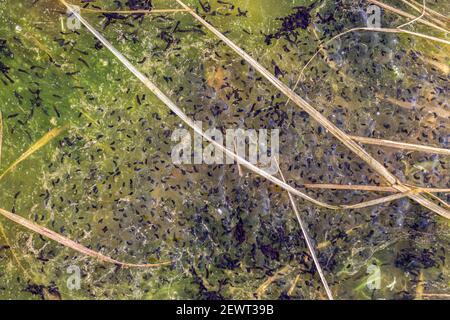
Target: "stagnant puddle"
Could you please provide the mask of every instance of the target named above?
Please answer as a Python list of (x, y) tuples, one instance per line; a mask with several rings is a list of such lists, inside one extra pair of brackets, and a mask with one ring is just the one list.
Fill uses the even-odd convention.
[[(177, 129), (191, 130), (108, 50), (60, 1), (53, 0), (0, 1), (0, 99), (1, 103), (0, 208), (51, 230), (94, 251), (122, 262), (141, 264), (168, 263), (161, 266), (128, 268), (89, 257), (0, 215), (0, 299), (327, 299), (327, 294), (301, 230), (287, 191), (239, 164), (177, 164), (172, 160), (173, 132)], [(266, 77), (175, 1), (162, 0), (72, 1), (80, 15), (193, 120), (202, 122), (203, 129), (279, 130), (279, 165), (288, 184), (314, 199), (341, 209), (324, 208), (294, 195), (295, 204), (309, 234), (320, 265), (334, 299), (424, 299), (449, 297), (449, 220), (434, 211), (448, 212), (450, 112), (448, 103), (449, 45), (442, 30), (450, 27), (440, 16), (450, 13), (449, 2), (427, 0), (427, 25), (418, 20), (401, 28), (421, 34), (357, 30), (333, 39), (341, 32), (373, 23), (369, 8), (371, 1), (241, 0), (185, 0), (186, 4), (321, 114), (324, 119), (358, 143), (406, 188), (426, 188), (389, 201), (357, 209), (344, 209), (341, 205), (352, 205), (397, 194), (383, 176), (340, 141), (310, 113), (293, 102)], [(413, 16), (409, 18), (381, 7), (378, 27), (394, 29), (422, 14), (421, 1), (379, 1)], [(388, 146), (381, 139), (436, 148), (418, 150)], [(434, 210), (410, 198), (417, 196), (439, 208)], [(372, 186), (369, 191), (356, 186)], [(357, 139), (373, 138), (369, 143)]]

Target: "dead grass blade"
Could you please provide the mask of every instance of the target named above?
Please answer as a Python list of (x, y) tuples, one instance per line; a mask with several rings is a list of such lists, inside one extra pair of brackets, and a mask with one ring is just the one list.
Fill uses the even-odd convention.
[[(385, 9), (386, 10), (390, 11), (404, 17), (411, 19), (417, 18), (413, 15), (403, 11), (399, 9), (388, 5), (382, 2), (375, 0), (368, 0), (368, 2), (376, 5)], [(421, 18), (417, 21), (428, 26), (436, 29), (443, 32), (448, 33), (450, 32), (447, 29), (437, 25), (422, 18)]]
[(47, 133), (35, 143), (27, 150), (15, 161), (0, 175), (0, 180), (7, 174), (11, 171), (18, 165), (25, 160), (34, 153), (43, 147), (51, 141), (62, 133), (68, 126), (66, 126), (59, 128), (55, 128), (51, 130)]
[(280, 279), (284, 276), (292, 272), (291, 267), (288, 265), (275, 272), (273, 275), (268, 277), (267, 280), (258, 287), (254, 294), (258, 299), (262, 299), (263, 295), (271, 284)]
[[(402, 108), (413, 110), (411, 109), (416, 109), (418, 110), (436, 114), (439, 117), (448, 121), (450, 118), (450, 112), (442, 108), (431, 106), (426, 106), (418, 105), (405, 101), (404, 101), (390, 97), (387, 97), (380, 93), (376, 93), (375, 96), (379, 99), (383, 100)], [(427, 59), (420, 56), (421, 59), (427, 62)], [(438, 62), (437, 64), (434, 60), (434, 66), (438, 67)], [(443, 71), (443, 66), (439, 66), (440, 67)]]
[(68, 6), (69, 5), (74, 7), (78, 7), (81, 11), (95, 13), (106, 13), (127, 14), (145, 14), (166, 13), (186, 12), (188, 10), (182, 9), (154, 9), (154, 8), (147, 10), (111, 10), (93, 9), (81, 7), (68, 2), (66, 2)]
[(10, 251), (11, 255), (24, 276), (30, 276), (30, 273), (25, 270), (25, 269), (18, 258), (18, 257), (15, 252), (10, 243), (2, 224), (0, 222), (0, 233), (3, 237), (7, 246), (8, 246)]
[[(20, 262), (15, 252), (10, 243), (2, 224), (0, 222), (0, 233), (3, 237), (7, 246), (8, 246), (12, 256), (16, 263), (19, 268), (22, 271), (23, 275), (28, 275), (28, 272), (26, 272), (23, 266)], [(3, 121), (2, 112), (0, 109), (0, 164), (1, 166), (2, 153), (3, 133)]]
[[(243, 177), (244, 175), (243, 169), (241, 167), (239, 163), (237, 163), (238, 173), (240, 177)], [(237, 149), (236, 140), (233, 141), (234, 147), (234, 151), (237, 155)]]
[(434, 154), (440, 154), (450, 156), (450, 149), (447, 149), (427, 146), (400, 142), (393, 141), (380, 139), (360, 137), (356, 136), (349, 136), (353, 140), (365, 144), (381, 146), (398, 149), (416, 151)]
[(431, 197), (436, 200), (444, 206), (448, 208), (449, 209), (450, 209), (450, 205), (446, 202), (437, 196), (430, 192), (426, 191), (427, 194)]
[(295, 278), (290, 287), (290, 288), (287, 293), (289, 295), (287, 296), (292, 296), (294, 292), (298, 282), (300, 279), (300, 274), (297, 274)]
[[(316, 245), (318, 250), (322, 250), (326, 248), (331, 245), (332, 245), (332, 241), (331, 240), (327, 240)], [(344, 232), (347, 236), (349, 236), (356, 230), (362, 227), (360, 226), (362, 225), (359, 225), (352, 227)]]
[[(426, 11), (433, 15), (442, 19), (448, 23), (450, 22), (450, 18), (446, 17), (448, 16), (442, 15), (442, 14), (435, 11), (430, 8), (429, 9), (427, 6)], [(420, 6), (420, 4), (414, 0), (411, 0), (411, 3), (415, 4), (416, 6)], [(402, 0), (403, 2), (408, 3), (408, 1)]]
[(408, 25), (412, 24), (426, 15), (426, 0), (423, 0), (423, 6), (420, 17), (418, 16), (412, 20), (409, 21), (397, 27), (398, 28), (402, 28)]
[(261, 74), (279, 90), (288, 97), (298, 106), (306, 112), (339, 140), (348, 148), (363, 160), (374, 170), (379, 174), (392, 186), (402, 193), (407, 193), (408, 197), (432, 211), (450, 220), (450, 212), (442, 208), (435, 203), (419, 194), (407, 192), (412, 190), (405, 186), (380, 163), (369, 154), (346, 134), (332, 123), (318, 111), (314, 108), (305, 100), (299, 96), (282, 82), (261, 65), (254, 59), (210, 24), (202, 18), (180, 0), (176, 0), (183, 8), (188, 9), (191, 15), (225, 43)]
[[(112, 52), (117, 59), (121, 61), (126, 68), (132, 73), (160, 100), (185, 123), (193, 130), (202, 136), (204, 139), (212, 144), (220, 150), (243, 166), (297, 196), (315, 204), (326, 208), (336, 210), (341, 208), (335, 206), (326, 204), (316, 200), (289, 185), (239, 156), (232, 151), (218, 143), (204, 133), (201, 128), (196, 125), (194, 121), (187, 116), (183, 111), (152, 82), (125, 58), (121, 53), (81, 16), (77, 12), (72, 10), (72, 12), (89, 31)], [(72, 8), (63, 0), (59, 0), (69, 9)]]
[(302, 69), (300, 73), (299, 79), (294, 86), (295, 90), (303, 76), (304, 72), (317, 55), (323, 50), (323, 48), (335, 40), (347, 34), (358, 31), (382, 32), (389, 33), (403, 33), (412, 35), (424, 38), (430, 40), (435, 41), (449, 45), (450, 45), (450, 41), (435, 37), (419, 33), (401, 29), (395, 28), (378, 28), (360, 27), (356, 27), (358, 28), (353, 28), (345, 31), (333, 37), (320, 45), (318, 50), (314, 54), (308, 61)]
[[(360, 185), (352, 185), (330, 184), (304, 184), (303, 186), (308, 189), (320, 189), (343, 190), (363, 191), (380, 192), (391, 192), (398, 193), (399, 191), (392, 187), (384, 186)], [(434, 193), (450, 193), (450, 188), (426, 188), (416, 187), (411, 187), (417, 189), (421, 192)]]
[(125, 14), (151, 14), (170, 13), (187, 12), (187, 10), (183, 9), (163, 9), (141, 10), (109, 10), (93, 9), (85, 8), (81, 7), (80, 10), (85, 12), (96, 13), (104, 13)]
[[(308, 232), (307, 227), (303, 221), (299, 213), (292, 194), (288, 192), (289, 199), (302, 232), (306, 243), (319, 275), (322, 283), (329, 299), (329, 300), (333, 300), (333, 296), (323, 272), (322, 268), (315, 252), (314, 246), (312, 242)], [(283, 181), (286, 182), (284, 175), (281, 170), (278, 161), (275, 159), (278, 171)]]
[(111, 10), (90, 9), (86, 8), (80, 8), (82, 11), (94, 13), (106, 13), (127, 14), (146, 14), (167, 13), (187, 12), (187, 10), (181, 9), (162, 9), (142, 10), (115, 10), (117, 11)]
[(304, 184), (303, 186), (308, 189), (321, 189), (342, 190), (364, 191), (383, 192), (398, 192), (397, 190), (391, 187), (378, 186), (360, 185), (352, 185), (330, 184)]
[(20, 216), (0, 208), (0, 215), (24, 227), (41, 235), (59, 243), (80, 253), (94, 258), (101, 261), (114, 264), (119, 265), (123, 267), (137, 267), (148, 268), (159, 267), (171, 264), (173, 262), (167, 262), (151, 264), (138, 264), (124, 263), (87, 248), (78, 243), (67, 238), (53, 231), (39, 225)]

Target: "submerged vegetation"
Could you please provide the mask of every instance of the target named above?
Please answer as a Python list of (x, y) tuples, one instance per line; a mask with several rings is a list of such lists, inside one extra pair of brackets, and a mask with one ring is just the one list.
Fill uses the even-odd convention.
[[(16, 3), (0, 1), (0, 95), (2, 102), (0, 115), (0, 298), (53, 299), (121, 298), (136, 299), (301, 299), (388, 298), (429, 299), (450, 297), (448, 264), (450, 201), (448, 80), (449, 74), (449, 4), (441, 1), (329, 1), (319, 0), (271, 1), (140, 0), (106, 1), (21, 0)], [(219, 128), (281, 129), (278, 175), (271, 175), (208, 138), (194, 120)], [(237, 165), (174, 165), (171, 160), (171, 132), (180, 126), (195, 131), (237, 160)], [(368, 5), (381, 7), (381, 26), (368, 27)], [(73, 270), (79, 270), (79, 287), (70, 286)]]

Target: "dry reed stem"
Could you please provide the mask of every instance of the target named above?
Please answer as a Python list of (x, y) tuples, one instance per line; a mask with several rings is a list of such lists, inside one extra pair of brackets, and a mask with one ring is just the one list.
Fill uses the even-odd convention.
[[(344, 190), (362, 191), (383, 192), (393, 192), (398, 193), (399, 191), (392, 187), (384, 186), (360, 185), (352, 185), (330, 184), (304, 184), (303, 186), (308, 189), (321, 189)], [(450, 188), (426, 188), (416, 187), (412, 186), (412, 188), (417, 188), (420, 192), (433, 193), (450, 193)]]
[(34, 153), (43, 147), (47, 144), (52, 140), (61, 134), (68, 126), (66, 126), (59, 128), (55, 128), (50, 131), (47, 133), (35, 143), (27, 150), (15, 161), (0, 175), (0, 180), (7, 174), (23, 161), (25, 160)]
[(189, 13), (197, 20), (224, 42), (260, 73), (279, 90), (291, 99), (294, 103), (305, 111), (352, 151), (356, 154), (363, 160), (373, 169), (381, 175), (387, 182), (399, 191), (407, 194), (408, 197), (432, 211), (450, 220), (450, 212), (442, 208), (435, 203), (421, 195), (414, 192), (408, 192), (412, 190), (405, 186), (380, 163), (376, 160), (346, 134), (337, 127), (307, 102), (293, 91), (261, 65), (254, 59), (215, 28), (207, 22), (180, 0), (176, 0), (184, 9), (189, 9)]
[(172, 262), (167, 262), (151, 264), (137, 264), (125, 263), (114, 259), (92, 250), (85, 247), (80, 244), (65, 237), (53, 231), (39, 225), (16, 214), (14, 214), (1, 208), (0, 209), (0, 215), (22, 226), (43, 236), (55, 241), (84, 255), (90, 256), (104, 262), (115, 264), (124, 267), (139, 267), (146, 268), (159, 267), (172, 264)]
[(0, 222), (0, 233), (3, 237), (7, 246), (8, 246), (12, 256), (16, 263), (19, 268), (22, 272), (25, 277), (29, 276), (30, 274), (31, 273), (27, 272), (19, 260), (16, 254), (10, 243), (2, 224)]
[(422, 297), (437, 297), (446, 298), (450, 298), (450, 294), (438, 294), (428, 293), (424, 293), (423, 292)]
[[(300, 197), (317, 205), (336, 210), (338, 207), (325, 204), (312, 198), (264, 171), (264, 170), (257, 167), (215, 141), (211, 138), (204, 134), (201, 128), (196, 125), (192, 119), (191, 119), (168, 97), (152, 82), (133, 65), (108, 41), (80, 15), (75, 11), (71, 11), (89, 31), (112, 52), (117, 59), (132, 73), (161, 101), (185, 123), (193, 130), (202, 136), (204, 139), (212, 144), (227, 155), (232, 158), (243, 166), (263, 177), (284, 189)], [(73, 9), (63, 0), (58, 0), (69, 9)]]
[(401, 25), (396, 28), (400, 28), (399, 29), (412, 24), (426, 15), (426, 0), (423, 0), (423, 6), (422, 11), (420, 16), (418, 16), (412, 20)]
[[(134, 66), (109, 42), (78, 13), (71, 8), (64, 0), (60, 0), (95, 37), (100, 41), (151, 91), (184, 122), (192, 129), (199, 134), (206, 140), (235, 160), (239, 163), (289, 192), (298, 196), (319, 206), (334, 210), (343, 209), (350, 209), (354, 206), (363, 207), (365, 203), (361, 203), (357, 205), (350, 205), (340, 206), (330, 205), (317, 200), (303, 193), (259, 168), (232, 152), (203, 133), (202, 129), (198, 126), (154, 84)], [(336, 136), (341, 138), (345, 145), (349, 140), (352, 146), (356, 146), (360, 150), (358, 155), (369, 158), (368, 164), (380, 171), (387, 173), (391, 181), (395, 181), (395, 187), (401, 192), (439, 214), (450, 217), (450, 214), (445, 210), (429, 200), (417, 195), (413, 192), (409, 193), (411, 189), (402, 185), (379, 163), (364, 151), (361, 147), (346, 136), (345, 134), (332, 124), (304, 100), (294, 94), (294, 99), (297, 99), (297, 103), (303, 102), (313, 115), (317, 117), (320, 122), (331, 131), (334, 131)], [(377, 200), (366, 201), (367, 206), (392, 201), (388, 196)], [(263, 70), (273, 78), (267, 77), (271, 80), (279, 81), (258, 64), (259, 68)], [(289, 94), (290, 89), (280, 82), (283, 85), (278, 87), (282, 91), (287, 89)], [(188, 11), (192, 14), (194, 12)], [(245, 52), (246, 55), (251, 59)]]
[[(243, 177), (244, 175), (243, 170), (240, 164), (238, 163), (237, 162), (238, 173), (240, 177)], [(237, 147), (235, 138), (233, 142), (234, 146), (234, 150), (236, 154), (237, 152)]]
[(415, 300), (422, 300), (423, 298), (424, 289), (425, 281), (423, 270), (421, 268), (419, 275), (419, 276), (416, 287), (415, 294)]
[(374, 145), (405, 150), (416, 151), (428, 153), (433, 154), (439, 154), (443, 155), (450, 156), (450, 149), (447, 149), (427, 146), (393, 141), (389, 140), (370, 138), (361, 137), (357, 136), (350, 136), (351, 139), (355, 141), (360, 142), (364, 144)]
[(423, 15), (431, 21), (438, 25), (445, 28), (447, 26), (446, 23), (445, 23), (432, 15), (429, 11), (428, 7), (422, 5), (422, 9), (408, 1), (404, 0), (401, 0), (403, 3), (409, 6), (415, 10), (419, 12), (424, 12), (424, 14), (420, 16), (422, 17)]
[(127, 14), (146, 14), (167, 13), (187, 12), (187, 10), (183, 9), (162, 9), (142, 10), (108, 10), (92, 9), (84, 8), (80, 7), (81, 11), (83, 11), (93, 13), (106, 13)]
[(391, 33), (403, 33), (412, 35), (424, 38), (430, 40), (440, 42), (445, 44), (450, 45), (450, 41), (419, 33), (401, 29), (395, 28), (378, 28), (360, 27), (356, 27), (358, 28), (353, 28), (345, 31), (335, 36), (323, 43), (319, 45), (319, 48), (314, 54), (308, 61), (302, 69), (300, 73), (299, 78), (294, 86), (294, 90), (296, 89), (301, 80), (305, 70), (325, 46), (337, 39), (349, 33), (360, 31), (380, 32)]
[[(382, 2), (375, 0), (368, 0), (368, 2), (379, 6), (387, 10), (407, 18), (412, 19), (417, 18), (413, 15), (405, 12), (397, 8), (388, 5)], [(422, 18), (418, 20), (418, 21), (430, 27), (432, 27), (440, 31), (447, 33), (449, 33), (450, 31), (437, 25)]]
[[(293, 197), (289, 191), (288, 193), (289, 199), (302, 232), (306, 243), (319, 275), (322, 283), (327, 294), (328, 300), (333, 300), (333, 296), (330, 289), (327, 281), (324, 274), (319, 261), (315, 252), (314, 246), (308, 233), (307, 226), (303, 221), (298, 210)], [(276, 158), (275, 157), (275, 162), (279, 173), (283, 181), (286, 182), (286, 180), (282, 171)]]
[(449, 209), (450, 209), (450, 205), (446, 202), (437, 196), (432, 193), (428, 191), (424, 192), (434, 199), (441, 203), (441, 204)]
[[(387, 97), (382, 94), (376, 92), (375, 96), (379, 99), (383, 100), (400, 107), (403, 108), (411, 110), (416, 109), (420, 111), (427, 111), (425, 112), (436, 114), (436, 116), (446, 120), (449, 121), (450, 117), (450, 111), (448, 111), (443, 108), (436, 107), (432, 106), (426, 106), (416, 105), (412, 103), (405, 101), (399, 100), (391, 97)], [(423, 61), (424, 59), (426, 63), (427, 61), (423, 57), (419, 56)]]
[(385, 192), (398, 192), (397, 190), (391, 187), (378, 186), (360, 185), (351, 185), (329, 184), (304, 184), (303, 186), (308, 189), (322, 189), (343, 190), (364, 191)]
[[(286, 181), (282, 182), (249, 163), (232, 152), (205, 136), (201, 129), (199, 128), (161, 91), (147, 78), (141, 73), (101, 35), (77, 13), (73, 13), (88, 29), (92, 33), (139, 79), (162, 101), (186, 123), (193, 129), (217, 147), (251, 170), (256, 172), (282, 187), (288, 191), (291, 198), (291, 190), (296, 194), (304, 198), (308, 198), (313, 202), (317, 200), (312, 199), (286, 184)], [(400, 197), (408, 196), (420, 203), (435, 210), (433, 207), (434, 203), (428, 203), (427, 199), (413, 195), (419, 190), (412, 190), (403, 185), (399, 185), (397, 179), (391, 175), (387, 174), (388, 181), (391, 180), (397, 190), (404, 192), (399, 195), (395, 195), (371, 201), (373, 203), (379, 204), (384, 202), (388, 199), (397, 199)], [(358, 148), (363, 157), (368, 157), (368, 164), (376, 168), (377, 164), (375, 160), (368, 156), (362, 148)], [(335, 128), (331, 125), (331, 129), (336, 132), (339, 138), (339, 129)], [(346, 207), (350, 208), (360, 208), (361, 204)], [(341, 136), (341, 139), (348, 144), (351, 145), (345, 138)], [(189, 9), (189, 12), (195, 16), (195, 13)], [(61, 2), (71, 9), (63, 0)], [(382, 172), (387, 170), (382, 166)], [(294, 101), (299, 99), (294, 96)], [(264, 75), (264, 70), (269, 73), (261, 67)], [(216, 31), (226, 39), (221, 33)], [(204, 21), (214, 30), (215, 29)], [(176, 0), (181, 4), (183, 2)]]
[(139, 10), (111, 10), (93, 9), (81, 7), (77, 5), (67, 2), (66, 1), (67, 5), (68, 5), (79, 8), (82, 11), (94, 13), (107, 13), (128, 14), (143, 14), (164, 13), (172, 13), (181, 12), (185, 12), (188, 10), (182, 9), (159, 9)]
[[(441, 18), (447, 22), (447, 23), (450, 22), (450, 18), (449, 18), (446, 16), (431, 9), (432, 8), (427, 7), (426, 9), (429, 13)], [(411, 0), (411, 3), (413, 3), (417, 5), (418, 6), (420, 6), (420, 4), (414, 0)]]

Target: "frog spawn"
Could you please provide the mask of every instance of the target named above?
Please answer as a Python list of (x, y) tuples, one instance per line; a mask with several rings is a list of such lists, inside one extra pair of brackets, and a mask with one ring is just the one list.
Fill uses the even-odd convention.
[[(168, 157), (170, 132), (177, 124), (175, 120), (159, 112), (148, 114), (142, 109), (135, 115), (132, 107), (125, 112), (106, 105), (99, 108), (87, 105), (87, 111), (96, 121), (88, 124), (86, 128), (71, 130), (70, 135), (62, 140), (43, 183), (48, 189), (42, 195), (44, 208), (55, 217), (53, 229), (69, 233), (98, 249), (128, 259), (143, 260), (166, 256), (177, 260), (176, 268), (166, 274), (157, 271), (117, 270), (90, 262), (83, 273), (90, 288), (84, 293), (93, 296), (130, 295), (129, 284), (145, 283), (136, 296), (152, 298), (159, 290), (149, 288), (151, 284), (163, 292), (166, 285), (188, 282), (193, 286), (174, 294), (206, 298), (229, 297), (253, 297), (251, 287), (255, 292), (266, 277), (273, 277), (286, 265), (299, 265), (269, 288), (270, 297), (285, 297), (299, 272), (306, 281), (296, 289), (295, 297), (320, 297), (320, 288), (292, 214), (286, 194), (253, 175), (238, 176), (236, 166), (228, 166), (175, 168)], [(189, 37), (206, 42), (204, 53), (215, 58), (183, 67), (186, 55), (180, 54), (176, 67), (166, 64), (162, 55), (153, 63), (168, 72), (157, 76), (165, 89), (174, 90), (180, 102), (197, 119), (218, 127), (241, 126), (248, 128), (283, 128), (281, 156), (283, 170), (291, 181), (300, 185), (306, 182), (325, 182), (378, 184), (382, 181), (318, 126), (304, 113), (295, 108), (284, 110), (285, 99), (243, 62), (238, 60), (223, 46), (216, 47), (216, 40), (194, 31)], [(328, 241), (332, 243), (319, 252), (321, 261), (330, 279), (342, 277), (350, 283), (363, 272), (364, 268), (377, 252), (381, 251), (378, 258), (393, 261), (402, 246), (425, 246), (447, 235), (428, 213), (405, 199), (392, 204), (340, 214), (305, 208), (301, 209), (309, 223), (312, 235), (318, 244)], [(317, 101), (319, 109), (343, 129), (361, 134), (385, 137), (403, 133), (405, 138), (410, 136), (409, 127), (422, 110), (396, 110), (395, 117), (404, 117), (404, 121), (394, 121), (391, 104), (376, 99), (374, 89), (369, 94), (350, 80), (341, 88), (341, 78), (330, 73), (326, 66), (313, 65), (311, 73), (322, 74), (320, 84), (305, 81), (300, 89), (312, 100)], [(404, 171), (405, 179), (416, 173), (420, 183), (445, 182), (445, 159), (436, 164), (436, 157), (370, 148), (371, 153), (381, 160), (398, 176)], [(313, 191), (318, 198), (338, 203), (367, 199), (376, 195), (359, 192)], [(279, 42), (292, 52), (270, 57), (268, 61), (281, 77), (288, 77), (289, 62), (297, 59), (295, 45)], [(355, 75), (353, 59), (341, 52), (330, 54), (347, 78), (363, 79), (365, 74)], [(131, 55), (134, 40), (115, 35), (118, 30), (134, 30), (119, 19), (106, 29), (108, 36), (125, 43), (125, 51)], [(58, 249), (47, 245), (42, 251), (41, 257), (50, 277), (60, 256)], [(143, 93), (135, 94), (132, 83), (130, 88), (122, 88), (127, 97), (116, 101), (136, 101), (136, 105), (157, 108), (153, 100), (143, 99)], [(433, 134), (430, 124), (426, 123), (425, 128), (413, 126), (418, 136), (424, 139), (444, 135), (439, 130)], [(176, 45), (167, 47), (167, 35), (157, 51), (166, 48), (168, 57), (176, 56)], [(139, 54), (137, 59), (148, 72), (157, 68)], [(376, 66), (374, 73), (389, 74), (389, 68)], [(116, 71), (117, 77), (109, 77), (112, 88), (123, 75)], [(400, 255), (397, 266), (415, 255)], [(179, 46), (196, 47), (181, 38)], [(428, 269), (439, 268), (444, 260), (433, 259), (437, 263)], [(399, 65), (412, 63), (406, 54)], [(180, 79), (171, 74), (183, 74), (183, 70), (189, 75)], [(209, 73), (219, 80), (208, 84)], [(98, 90), (97, 97), (102, 100), (106, 91)], [(341, 295), (349, 294), (346, 288), (337, 289)], [(396, 81), (385, 79), (387, 89)], [(429, 240), (421, 232), (436, 235)], [(247, 100), (256, 103), (240, 107)], [(365, 102), (366, 108), (355, 108)], [(87, 91), (81, 90), (89, 102)], [(176, 25), (169, 18), (165, 23)], [(67, 77), (76, 77), (84, 74), (72, 74)], [(292, 152), (293, 142), (298, 150)], [(85, 60), (92, 69), (92, 61)], [(58, 275), (65, 270), (59, 267)], [(75, 39), (83, 36), (69, 35)], [(417, 171), (416, 161), (421, 162)]]

